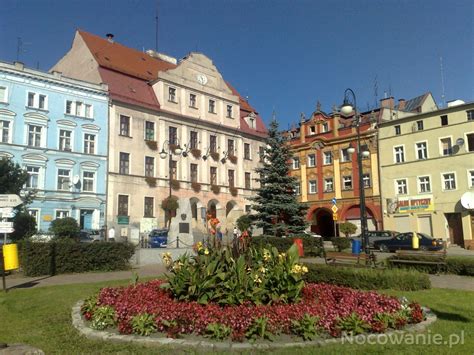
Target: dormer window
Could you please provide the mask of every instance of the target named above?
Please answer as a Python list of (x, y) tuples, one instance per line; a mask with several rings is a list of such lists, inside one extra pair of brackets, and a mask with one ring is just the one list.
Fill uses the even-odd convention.
[(322, 125), (322, 132), (324, 133), (329, 131), (329, 126), (328, 122), (323, 122)]
[(316, 127), (314, 126), (310, 126), (310, 133), (311, 135), (316, 134)]
[(173, 102), (177, 102), (176, 99), (176, 88), (170, 87), (169, 86), (168, 94), (169, 92), (168, 101)]
[(253, 129), (256, 129), (256, 117), (255, 113), (251, 112), (245, 119), (249, 127)]
[(228, 118), (232, 118), (232, 105), (227, 105), (226, 117)]

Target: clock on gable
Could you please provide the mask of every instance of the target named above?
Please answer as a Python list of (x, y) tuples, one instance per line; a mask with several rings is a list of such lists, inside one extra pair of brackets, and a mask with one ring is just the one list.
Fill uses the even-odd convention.
[(206, 75), (202, 74), (198, 74), (197, 77), (197, 81), (202, 85), (206, 85), (207, 81), (208, 83), (208, 77), (207, 79)]

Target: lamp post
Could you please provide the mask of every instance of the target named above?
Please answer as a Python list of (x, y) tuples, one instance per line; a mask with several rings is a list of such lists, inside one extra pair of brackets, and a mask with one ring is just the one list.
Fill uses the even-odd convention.
[[(171, 200), (172, 192), (172, 158), (173, 154), (177, 155), (177, 156), (181, 155), (182, 151), (182, 150), (179, 144), (174, 148), (174, 152), (171, 148), (172, 144), (173, 146), (176, 145), (169, 142), (171, 141), (167, 140), (163, 142), (162, 150), (159, 154), (161, 159), (166, 159), (167, 155), (169, 160), (168, 163), (169, 188), (169, 201)], [(169, 210), (168, 212), (168, 225), (170, 225), (171, 219), (171, 214)], [(167, 150), (165, 150), (165, 146), (167, 146)]]
[[(370, 254), (367, 231), (366, 205), (365, 202), (365, 194), (363, 178), (362, 161), (363, 157), (367, 157), (370, 153), (367, 151), (362, 152), (361, 148), (360, 131), (361, 118), (359, 113), (357, 112), (356, 97), (352, 89), (347, 88), (344, 93), (344, 100), (340, 111), (345, 115), (350, 115), (353, 111), (356, 121), (357, 143), (357, 154), (358, 166), (359, 186), (360, 207), (361, 225), (361, 238), (364, 250), (366, 254)], [(354, 148), (350, 147), (347, 151), (351, 154), (355, 152)], [(349, 96), (352, 96), (352, 103)]]

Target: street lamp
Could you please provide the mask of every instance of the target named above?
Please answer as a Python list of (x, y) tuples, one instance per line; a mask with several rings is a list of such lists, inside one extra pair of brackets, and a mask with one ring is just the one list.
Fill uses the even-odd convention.
[[(169, 201), (171, 200), (172, 192), (172, 158), (173, 154), (177, 155), (177, 156), (181, 155), (182, 151), (182, 149), (178, 143), (177, 147), (174, 143), (173, 145), (169, 140), (167, 140), (163, 142), (162, 150), (159, 154), (161, 159), (166, 159), (167, 155), (169, 159), (168, 165), (169, 187)], [(169, 225), (171, 221), (171, 214), (168, 210)], [(167, 146), (167, 150), (165, 150), (165, 146)], [(174, 146), (174, 149), (171, 148), (171, 146)]]
[[(359, 185), (360, 208), (361, 222), (361, 239), (365, 253), (368, 255), (370, 252), (368, 240), (367, 229), (366, 207), (365, 200), (365, 194), (363, 178), (363, 174), (362, 159), (369, 156), (370, 152), (366, 151), (362, 152), (361, 148), (360, 131), (361, 118), (359, 113), (357, 112), (356, 97), (352, 89), (347, 88), (344, 93), (344, 100), (341, 109), (342, 113), (347, 116), (354, 112), (354, 116), (356, 120), (357, 144), (357, 155), (358, 165)], [(355, 148), (350, 147), (347, 152), (351, 154), (355, 152)], [(351, 95), (353, 104), (351, 102), (350, 97)]]

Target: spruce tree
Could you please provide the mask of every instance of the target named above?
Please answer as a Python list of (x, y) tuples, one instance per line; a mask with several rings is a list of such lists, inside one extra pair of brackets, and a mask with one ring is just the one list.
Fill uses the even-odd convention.
[(307, 206), (297, 201), (294, 191), (297, 184), (296, 178), (289, 175), (291, 154), (286, 138), (282, 133), (278, 131), (278, 123), (274, 118), (270, 125), (267, 139), (266, 137), (265, 157), (262, 167), (256, 169), (257, 174), (259, 174), (260, 188), (256, 191), (256, 196), (250, 199), (255, 203), (251, 206), (257, 213), (253, 216), (257, 227), (263, 228), (264, 235), (270, 235), (279, 237), (284, 236), (289, 236), (303, 232), (306, 227), (306, 221), (305, 217)]

